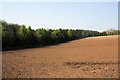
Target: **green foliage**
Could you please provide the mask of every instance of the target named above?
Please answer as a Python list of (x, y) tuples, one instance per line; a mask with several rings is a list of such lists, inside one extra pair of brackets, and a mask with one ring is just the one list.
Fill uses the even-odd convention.
[(32, 29), (31, 30), (31, 26), (30, 26), (27, 28), (26, 35), (27, 33), (26, 38), (26, 43), (27, 45), (31, 45), (35, 43), (34, 42), (35, 37)]
[(15, 49), (19, 47), (19, 48), (24, 47), (30, 47), (34, 46), (38, 45), (36, 46), (46, 45), (58, 43), (69, 41), (74, 39), (78, 39), (87, 37), (98, 36), (111, 35), (115, 35), (120, 34), (120, 31), (111, 29), (112, 30), (108, 30), (100, 33), (96, 31), (87, 30), (83, 30), (75, 29), (77, 30), (67, 29), (61, 29), (61, 28), (56, 30), (48, 29), (47, 30), (42, 28), (42, 29), (40, 28), (36, 30), (32, 30), (30, 25), (27, 29), (25, 26), (26, 25), (20, 25), (22, 26), (15, 24), (10, 24), (12, 23), (8, 24), (7, 22), (3, 21), (1, 21), (0, 24), (3, 24), (1, 25), (3, 26), (0, 25), (0, 30), (1, 28), (2, 27), (2, 44), (3, 44), (2, 46), (3, 50)]
[(30, 25), (27, 30), (27, 36), (28, 38), (32, 37), (32, 33), (33, 35), (32, 30)]
[[(8, 44), (9, 41), (9, 36), (8, 31), (4, 28), (2, 28), (2, 40), (3, 38), (2, 43), (3, 47), (7, 47), (6, 41)], [(10, 45), (8, 45), (8, 46), (9, 46)]]
[(111, 30), (104, 31), (101, 33), (103, 36), (110, 35), (120, 35), (120, 30), (119, 30), (109, 29)]
[(17, 35), (20, 40), (25, 40), (27, 37), (27, 30), (25, 26), (26, 25), (22, 25), (19, 30), (18, 29)]
[(54, 30), (52, 33), (52, 39), (56, 42), (61, 42), (62, 38), (62, 34), (60, 30)]
[(71, 30), (68, 30), (67, 32), (69, 39), (72, 39), (73, 34)]

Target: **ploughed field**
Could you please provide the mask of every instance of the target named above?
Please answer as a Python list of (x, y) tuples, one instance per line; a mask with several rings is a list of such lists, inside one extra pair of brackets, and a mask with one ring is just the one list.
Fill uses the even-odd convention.
[(2, 77), (5, 78), (117, 78), (118, 76), (118, 36), (100, 36), (98, 37), (90, 37), (82, 39), (71, 41), (67, 43), (62, 43), (58, 45), (44, 47), (42, 48), (37, 48), (18, 50), (8, 51), (4, 51), (2, 57)]

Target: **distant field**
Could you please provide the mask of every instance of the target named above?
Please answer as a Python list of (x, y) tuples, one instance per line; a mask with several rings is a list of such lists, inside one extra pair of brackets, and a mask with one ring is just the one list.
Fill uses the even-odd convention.
[(68, 78), (111, 78), (117, 78), (118, 76), (118, 36), (101, 36), (97, 37), (92, 37), (76, 40), (66, 43), (64, 43), (57, 45), (40, 48), (36, 48), (10, 51), (5, 51), (2, 57), (3, 57), (3, 67), (2, 65), (3, 73), (3, 78), (19, 78), (17, 77), (24, 78)]

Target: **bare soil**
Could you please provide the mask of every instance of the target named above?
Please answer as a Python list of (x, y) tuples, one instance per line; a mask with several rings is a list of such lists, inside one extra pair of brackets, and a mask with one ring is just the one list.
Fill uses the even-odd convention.
[(77, 40), (71, 41), (67, 43), (63, 43), (58, 45), (50, 46), (41, 48), (37, 48), (18, 50), (8, 51), (4, 51), (2, 57), (2, 70), (3, 72), (2, 77), (5, 78), (118, 78), (118, 36), (101, 36), (97, 37), (91, 37)]

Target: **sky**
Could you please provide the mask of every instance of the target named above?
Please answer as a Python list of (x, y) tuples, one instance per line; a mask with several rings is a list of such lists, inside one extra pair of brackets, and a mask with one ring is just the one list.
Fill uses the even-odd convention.
[(48, 29), (60, 29), (58, 28), (67, 29), (80, 29), (91, 30), (102, 31), (110, 29), (118, 29), (118, 2), (2, 2), (1, 5), (1, 9), (2, 15), (1, 19), (6, 21), (9, 23), (16, 23), (20, 25), (25, 24), (27, 28), (29, 25), (33, 28), (32, 29), (42, 28)]

